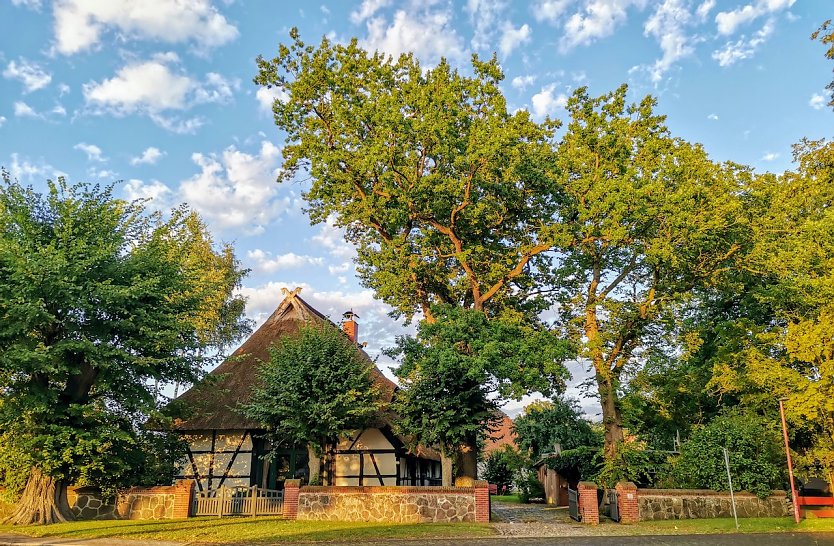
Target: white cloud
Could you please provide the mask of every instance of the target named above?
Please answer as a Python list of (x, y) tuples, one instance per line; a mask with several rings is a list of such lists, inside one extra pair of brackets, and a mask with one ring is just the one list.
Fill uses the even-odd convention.
[(199, 104), (229, 102), (238, 83), (227, 80), (219, 74), (211, 72), (206, 75), (204, 81), (200, 82), (173, 66), (178, 60), (175, 54), (161, 54), (150, 60), (132, 62), (119, 69), (114, 77), (98, 82), (90, 82), (83, 85), (83, 92), (88, 110), (96, 114), (108, 113), (118, 116), (134, 114), (145, 114), (162, 127), (177, 133), (192, 132), (201, 126), (202, 122), (199, 118), (183, 119), (163, 114), (172, 110), (185, 110)]
[(665, 74), (677, 61), (690, 55), (694, 52), (693, 41), (685, 32), (685, 28), (690, 22), (690, 15), (687, 3), (683, 0), (664, 0), (647, 20), (644, 26), (644, 35), (654, 37), (658, 42), (663, 53), (661, 58), (647, 68), (652, 82), (656, 84), (660, 82)]
[(11, 165), (9, 171), (12, 177), (21, 180), (30, 181), (37, 180), (42, 181), (48, 178), (56, 179), (61, 176), (67, 176), (66, 173), (45, 162), (41, 159), (36, 162), (34, 162), (26, 158), (22, 158), (16, 153), (11, 153)]
[(256, 93), (256, 98), (259, 104), (260, 109), (265, 112), (272, 112), (272, 108), (275, 101), (285, 102), (290, 98), (284, 90), (277, 87), (268, 88), (264, 87), (260, 87)]
[(192, 154), (192, 160), (201, 168), (201, 172), (182, 182), (179, 189), (181, 197), (220, 229), (240, 229), (248, 233), (260, 233), (286, 210), (289, 204), (289, 198), (278, 198), (277, 169), (281, 149), (265, 140), (258, 153), (253, 155), (241, 151), (231, 146), (218, 155), (212, 154), (207, 156), (200, 153)]
[(536, 81), (536, 76), (532, 75), (525, 75), (523, 76), (517, 76), (512, 79), (511, 84), (514, 88), (521, 90), (525, 89), (531, 85)]
[(306, 255), (299, 255), (292, 252), (278, 255), (273, 257), (271, 253), (259, 249), (255, 249), (247, 252), (247, 257), (253, 264), (253, 269), (260, 272), (267, 273), (272, 273), (279, 270), (309, 266), (321, 266), (324, 262), (323, 258)]
[(18, 117), (31, 117), (38, 118), (43, 117), (36, 112), (33, 108), (23, 101), (17, 101), (13, 103), (14, 115)]
[(765, 161), (773, 161), (779, 157), (781, 155), (778, 153), (772, 152), (768, 152), (763, 155), (762, 160)]
[(312, 237), (312, 242), (317, 245), (322, 247), (331, 255), (343, 261), (352, 259), (356, 256), (356, 252), (353, 246), (344, 241), (344, 229), (336, 226), (334, 217), (330, 216), (324, 223), (320, 224), (319, 232)]
[(586, 0), (583, 9), (570, 16), (564, 24), (564, 34), (560, 42), (560, 48), (564, 53), (577, 46), (589, 44), (597, 40), (611, 35), (617, 26), (626, 22), (628, 9), (635, 6), (641, 8), (644, 4), (644, 0)]
[(707, 119), (715, 121), (719, 120), (719, 116), (716, 114), (712, 113), (707, 116)]
[(716, 0), (706, 0), (698, 6), (696, 10), (696, 14), (700, 21), (704, 21), (708, 16), (710, 11), (714, 8), (716, 4)]
[(8, 119), (3, 116), (0, 116), (0, 127), (2, 127), (5, 123), (7, 120)]
[(93, 144), (88, 144), (84, 142), (80, 142), (72, 148), (81, 151), (86, 154), (89, 161), (102, 162), (106, 161), (106, 158), (103, 157), (101, 148)]
[(140, 156), (131, 157), (130, 162), (131, 165), (148, 164), (154, 164), (162, 157), (166, 154), (155, 147), (149, 147), (144, 150)]
[(718, 13), (715, 18), (718, 32), (723, 35), (729, 35), (734, 33), (738, 27), (745, 24), (753, 21), (760, 17), (774, 13), (791, 7), (795, 2), (795, 0), (757, 0), (754, 2), (743, 6), (730, 11), (723, 11)]
[(730, 66), (739, 61), (750, 58), (755, 55), (758, 49), (774, 31), (774, 21), (768, 20), (763, 27), (750, 38), (743, 36), (738, 40), (734, 42), (727, 42), (723, 48), (713, 52), (712, 58), (718, 62), (720, 66), (725, 67)]
[(163, 207), (168, 201), (172, 193), (171, 189), (166, 185), (158, 180), (153, 180), (148, 183), (138, 179), (131, 179), (123, 186), (122, 190), (126, 200), (131, 201), (141, 199), (148, 199), (157, 207)]
[(470, 43), (473, 49), (487, 50), (491, 52), (495, 50), (495, 34), (499, 27), (499, 23), (503, 21), (505, 26), (511, 26), (504, 15), (507, 5), (506, 0), (467, 0), (465, 10), (469, 15), (470, 21), (473, 27), (473, 36)]
[(502, 33), (499, 42), (499, 50), (504, 58), (508, 57), (517, 47), (530, 41), (532, 31), (528, 24), (524, 24), (516, 29), (508, 22), (503, 25)]
[(464, 59), (466, 55), (461, 39), (454, 27), (452, 13), (448, 10), (435, 9), (429, 4), (413, 12), (398, 9), (389, 25), (385, 17), (376, 17), (367, 21), (367, 37), (361, 41), (362, 47), (370, 51), (380, 51), (391, 55), (395, 58), (404, 53), (412, 52), (425, 64), (436, 64), (441, 57), (456, 61)]
[(554, 94), (557, 84), (551, 84), (541, 88), (539, 93), (535, 94), (531, 99), (534, 114), (539, 117), (543, 117), (554, 113), (557, 109), (566, 107), (567, 101), (567, 97), (564, 93)]
[(535, 19), (540, 22), (545, 21), (552, 23), (557, 23), (561, 17), (566, 11), (570, 4), (572, 4), (574, 0), (541, 0), (535, 4), (532, 9)]
[(826, 100), (824, 96), (815, 92), (810, 99), (808, 104), (815, 110), (821, 110), (825, 105)]
[(5, 78), (18, 80), (24, 85), (24, 93), (28, 93), (45, 87), (51, 82), (52, 76), (36, 63), (21, 58), (17, 61), (11, 60), (4, 70), (2, 74)]
[(58, 86), (59, 92), (59, 97), (63, 97), (64, 95), (69, 93), (71, 90), (70, 86), (64, 83), (60, 83)]
[(196, 52), (222, 45), (236, 38), (238, 34), (236, 27), (228, 22), (208, 0), (146, 0), (139, 2), (128, 0), (57, 0), (53, 9), (54, 17), (55, 49), (66, 56), (97, 47), (105, 30), (114, 30), (121, 39), (142, 39), (175, 43), (192, 43)]
[(350, 20), (354, 23), (359, 24), (372, 17), (381, 9), (390, 5), (391, 0), (363, 0), (358, 9), (350, 13)]
[(65, 116), (67, 112), (65, 108), (60, 104), (56, 104), (50, 112), (50, 113), (61, 116)]
[(348, 271), (351, 266), (351, 262), (344, 262), (338, 265), (329, 265), (328, 270), (331, 275), (335, 275), (339, 273), (343, 273)]
[(29, 9), (39, 11), (41, 7), (41, 0), (12, 0), (12, 4), (15, 6), (23, 6)]

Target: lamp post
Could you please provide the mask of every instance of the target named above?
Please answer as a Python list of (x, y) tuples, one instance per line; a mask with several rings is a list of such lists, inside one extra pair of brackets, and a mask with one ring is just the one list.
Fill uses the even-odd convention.
[(794, 517), (796, 524), (800, 523), (801, 518), (796, 489), (793, 476), (791, 456), (789, 446), (787, 430), (783, 401), (785, 399), (779, 399), (779, 403), (782, 428), (784, 438), (787, 461), (792, 497), (792, 502), (794, 510)]

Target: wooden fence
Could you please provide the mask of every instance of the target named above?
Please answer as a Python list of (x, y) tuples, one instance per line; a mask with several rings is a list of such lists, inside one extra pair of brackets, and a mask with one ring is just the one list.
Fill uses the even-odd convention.
[(283, 515), (283, 491), (258, 488), (257, 486), (247, 487), (221, 488), (216, 490), (195, 492), (192, 507), (192, 516), (248, 516)]

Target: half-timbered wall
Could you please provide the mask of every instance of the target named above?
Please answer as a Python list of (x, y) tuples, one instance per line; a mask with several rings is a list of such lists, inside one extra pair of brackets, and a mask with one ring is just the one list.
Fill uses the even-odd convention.
[(400, 472), (398, 455), (395, 447), (385, 436), (380, 429), (371, 428), (360, 431), (355, 431), (347, 436), (340, 439), (336, 447), (334, 470), (334, 485), (338, 486), (381, 485), (399, 485), (398, 476)]
[(253, 446), (251, 435), (248, 431), (200, 431), (182, 436), (188, 444), (187, 456), (180, 464), (178, 479), (195, 479), (199, 491), (213, 490), (221, 487), (250, 486), (252, 477)]

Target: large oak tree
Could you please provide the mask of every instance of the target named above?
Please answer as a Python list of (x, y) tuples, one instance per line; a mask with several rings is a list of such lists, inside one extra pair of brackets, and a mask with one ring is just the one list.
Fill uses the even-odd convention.
[(45, 195), (20, 185), (4, 173), (0, 193), (0, 443), (30, 466), (28, 481), (17, 509), (8, 521), (19, 524), (56, 522), (72, 518), (66, 502), (67, 483), (96, 483), (101, 478), (123, 470), (137, 444), (135, 416), (154, 413), (160, 385), (193, 382), (212, 353), (235, 340), (242, 327), (243, 301), (233, 293), (243, 274), (230, 247), (216, 248), (198, 217), (181, 208), (166, 218), (145, 212), (141, 202), (128, 203), (113, 197), (112, 188), (51, 181)]

